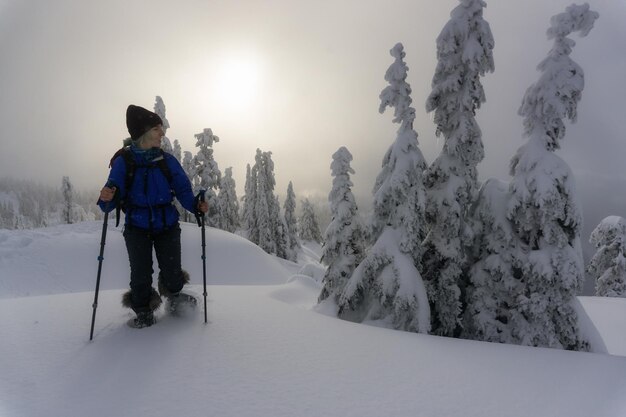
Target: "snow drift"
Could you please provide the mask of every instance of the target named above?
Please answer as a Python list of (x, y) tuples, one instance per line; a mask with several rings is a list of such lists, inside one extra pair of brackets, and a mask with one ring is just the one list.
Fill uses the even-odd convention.
[[(159, 322), (152, 327), (135, 331), (124, 324), (131, 314), (118, 303), (127, 283), (126, 255), (120, 235), (112, 228), (105, 252), (103, 283), (107, 288), (100, 295), (94, 342), (88, 341), (100, 232), (97, 222), (73, 225), (26, 231), (0, 231), (0, 416), (6, 417), (213, 416), (326, 416), (566, 417), (623, 417), (626, 413), (626, 358), (614, 354), (626, 354), (626, 303), (620, 299), (581, 298), (581, 304), (612, 355), (574, 352), (468, 341), (397, 331), (351, 323), (317, 313), (312, 309), (320, 290), (320, 283), (302, 274), (291, 277), (279, 262), (242, 239), (223, 232), (209, 229), (208, 306), (209, 324), (204, 325), (202, 314), (182, 320), (159, 313)], [(201, 292), (201, 266), (198, 229), (192, 225), (183, 226), (184, 263), (192, 275), (193, 290)], [(247, 285), (217, 285), (227, 282)]]

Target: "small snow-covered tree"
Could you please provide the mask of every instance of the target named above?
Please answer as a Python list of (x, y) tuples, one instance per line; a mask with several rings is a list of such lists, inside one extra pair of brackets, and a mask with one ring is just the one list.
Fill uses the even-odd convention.
[(471, 246), (472, 238), (467, 222), (468, 211), (478, 190), (477, 165), (484, 157), (481, 131), (475, 119), (475, 112), (486, 99), (480, 77), (494, 70), (492, 51), (494, 42), (489, 25), (483, 18), (483, 10), (487, 3), (481, 0), (460, 0), (460, 4), (451, 12), (450, 19), (444, 27), (437, 39), (437, 66), (432, 82), (432, 91), (426, 102), (426, 110), (434, 113), (434, 121), (437, 127), (436, 134), (444, 136), (445, 141), (441, 154), (428, 169), (425, 181), (428, 197), (426, 209), (426, 216), (430, 230), (425, 242), (426, 251), (423, 274), (427, 284), (431, 306), (433, 332), (440, 335), (454, 336), (459, 328), (462, 308), (462, 294), (467, 286), (465, 275), (468, 266), (467, 245)]
[(346, 147), (340, 147), (333, 155), (333, 160), (330, 167), (333, 178), (332, 188), (328, 197), (330, 204), (332, 219), (326, 230), (321, 260), (327, 267), (323, 280), (323, 287), (318, 299), (319, 303), (330, 297), (336, 303), (346, 284), (354, 270), (364, 257), (365, 235), (363, 226), (358, 216), (358, 208), (352, 190), (353, 184), (349, 176), (355, 172), (350, 165), (353, 156)]
[(427, 166), (418, 145), (417, 133), (413, 128), (415, 110), (411, 107), (410, 86), (406, 81), (408, 68), (404, 61), (405, 54), (402, 43), (398, 43), (389, 51), (394, 61), (385, 74), (385, 79), (389, 84), (380, 94), (380, 113), (384, 112), (387, 107), (394, 107), (394, 122), (400, 124), (396, 138), (384, 156), (381, 171), (377, 178), (373, 192), (374, 208), (372, 231), (374, 244), (368, 251), (365, 257), (352, 274), (339, 298), (339, 317), (360, 322), (367, 320), (377, 321), (401, 330), (428, 333), (430, 326), (430, 313), (427, 295), (420, 273), (422, 252), (421, 243), (425, 234), (424, 206), (425, 200), (425, 191), (423, 183), (423, 172)]
[(188, 151), (184, 151), (183, 158), (181, 164), (184, 171), (188, 178), (193, 182), (196, 176), (196, 168), (194, 164), (193, 154)]
[(154, 108), (154, 112), (161, 118), (162, 122), (162, 126), (164, 134), (161, 144), (161, 149), (166, 152), (173, 153), (173, 148), (171, 142), (166, 134), (170, 126), (167, 118), (166, 117), (166, 109), (163, 101), (160, 96), (156, 96), (155, 101)]
[(170, 126), (169, 123), (168, 119), (166, 117), (166, 108), (162, 99), (162, 97), (158, 96), (155, 97), (154, 111), (161, 119), (163, 123), (162, 125), (164, 133), (166, 133)]
[[(196, 175), (196, 168), (194, 164), (194, 159), (192, 153), (188, 151), (184, 151), (184, 155), (181, 164), (183, 170), (193, 185)], [(191, 222), (191, 214), (186, 210), (181, 210), (184, 223), (185, 222)]]
[(176, 138), (173, 143), (172, 155), (181, 163), (182, 163), (182, 149), (178, 140)]
[(582, 216), (575, 194), (574, 177), (567, 163), (554, 153), (565, 134), (564, 118), (576, 121), (577, 107), (584, 85), (583, 70), (569, 57), (575, 42), (566, 36), (577, 31), (583, 36), (588, 34), (598, 16), (585, 5), (570, 5), (564, 13), (552, 17), (547, 37), (555, 42), (548, 55), (539, 65), (540, 77), (525, 93), (519, 113), (524, 119), (524, 132), (529, 141), (517, 151), (511, 162), (510, 198), (507, 216), (524, 251), (518, 251), (520, 272), (523, 288), (516, 296), (513, 312), (522, 318), (512, 330), (519, 344), (570, 349), (584, 349), (586, 345), (579, 332), (577, 315), (571, 303), (582, 288), (584, 268), (580, 239)]
[(232, 167), (230, 167), (225, 170), (224, 176), (221, 178), (219, 194), (217, 198), (218, 220), (218, 226), (220, 229), (228, 231), (232, 233), (239, 227), (239, 205), (236, 193), (236, 186), (234, 178), (232, 176)]
[(284, 216), (286, 227), (286, 232), (288, 240), (289, 251), (288, 255), (288, 259), (295, 262), (297, 259), (297, 250), (300, 246), (297, 235), (298, 233), (297, 229), (296, 206), (296, 199), (291, 180), (288, 185), (286, 199), (284, 205)]
[(590, 239), (590, 243), (596, 247), (596, 252), (588, 265), (587, 270), (596, 283), (595, 289), (596, 296), (613, 297), (626, 297), (626, 219), (619, 216), (609, 216), (602, 220), (592, 233)]
[(301, 202), (302, 206), (302, 212), (299, 221), (299, 239), (312, 241), (319, 243), (323, 242), (316, 214), (313, 206), (308, 198)]
[[(213, 157), (213, 151), (212, 147), (215, 142), (219, 142), (219, 137), (214, 135), (211, 129), (205, 128), (202, 133), (194, 135), (197, 141), (195, 146), (199, 148), (193, 159), (194, 174), (195, 173), (193, 184), (195, 193), (205, 189), (205, 195), (210, 207), (216, 207), (217, 203), (216, 198), (216, 191), (220, 185), (221, 173), (216, 162)], [(213, 227), (217, 227), (217, 210), (214, 215), (208, 215), (208, 224)]]
[(73, 188), (68, 176), (63, 176), (62, 181), (63, 206), (62, 215), (63, 219), (67, 225), (73, 223), (72, 213), (73, 209)]

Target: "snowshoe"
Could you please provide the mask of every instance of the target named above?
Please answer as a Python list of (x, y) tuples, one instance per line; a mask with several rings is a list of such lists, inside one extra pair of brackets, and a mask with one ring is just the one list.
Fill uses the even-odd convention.
[(197, 298), (193, 295), (181, 291), (177, 293), (169, 295), (168, 300), (166, 307), (167, 311), (172, 315), (177, 316), (185, 316), (193, 312), (196, 307), (198, 302)]
[(140, 328), (149, 327), (156, 323), (156, 320), (152, 311), (148, 311), (146, 312), (141, 312), (137, 313), (137, 317), (130, 319), (128, 322), (129, 327), (138, 329)]

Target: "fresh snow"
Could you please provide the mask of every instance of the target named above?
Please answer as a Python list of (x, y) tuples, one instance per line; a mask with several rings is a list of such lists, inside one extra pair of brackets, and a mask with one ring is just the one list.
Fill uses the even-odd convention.
[[(101, 231), (101, 223), (89, 222), (43, 229), (0, 231), (0, 417), (221, 416), (308, 416), (577, 417), (626, 417), (626, 299), (581, 297), (579, 308), (586, 312), (582, 325), (609, 353), (586, 353), (469, 341), (398, 331), (347, 322), (313, 310), (322, 283), (298, 271), (315, 262), (310, 245), (300, 257), (301, 265), (273, 258), (238, 236), (207, 228), (208, 324), (204, 324), (201, 309), (195, 317), (180, 319), (160, 314), (159, 324), (139, 331), (124, 325), (131, 314), (120, 306), (120, 299), (128, 284), (128, 264), (120, 229), (109, 226), (93, 342), (88, 341)], [(182, 227), (183, 263), (192, 276), (192, 289), (201, 295), (202, 269), (199, 227), (187, 223)]]

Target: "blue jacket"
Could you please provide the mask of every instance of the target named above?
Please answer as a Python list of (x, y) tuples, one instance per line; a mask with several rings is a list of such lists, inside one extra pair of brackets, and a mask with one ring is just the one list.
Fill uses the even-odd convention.
[(130, 193), (126, 189), (126, 174), (127, 168), (123, 157), (118, 157), (114, 160), (107, 183), (109, 187), (115, 186), (117, 189), (114, 200), (109, 204), (99, 200), (98, 204), (105, 213), (113, 210), (120, 199), (125, 201), (125, 225), (149, 230), (158, 231), (175, 225), (179, 219), (179, 213), (172, 204), (174, 197), (180, 202), (183, 207), (192, 213), (196, 212), (196, 204), (190, 181), (176, 158), (170, 154), (163, 151), (163, 156), (172, 175), (171, 184), (161, 170), (154, 161), (148, 162), (131, 148), (136, 166)]

